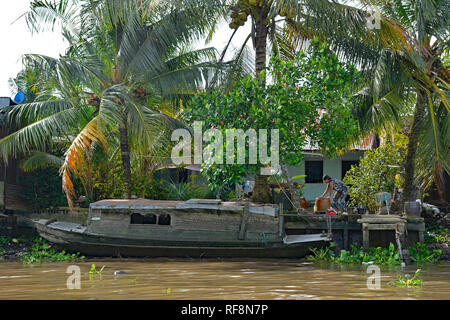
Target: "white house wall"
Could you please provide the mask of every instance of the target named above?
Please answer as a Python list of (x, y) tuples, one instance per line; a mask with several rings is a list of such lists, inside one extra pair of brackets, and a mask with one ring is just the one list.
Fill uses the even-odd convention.
[[(304, 155), (305, 161), (317, 160), (315, 161), (323, 160), (323, 174), (326, 174), (333, 178), (337, 179), (342, 180), (341, 172), (342, 168), (342, 161), (355, 161), (360, 159), (364, 155), (364, 151), (357, 151), (355, 152), (349, 152), (344, 154), (340, 157), (334, 159), (330, 159), (319, 154), (307, 153)], [(306, 200), (311, 201), (315, 200), (315, 198), (321, 196), (325, 190), (326, 184), (324, 183), (306, 183), (303, 192), (303, 196)], [(299, 175), (305, 175), (305, 169), (304, 162), (303, 160), (299, 166), (288, 166), (288, 172), (291, 177)], [(304, 183), (304, 178), (300, 179), (295, 179), (300, 183)]]

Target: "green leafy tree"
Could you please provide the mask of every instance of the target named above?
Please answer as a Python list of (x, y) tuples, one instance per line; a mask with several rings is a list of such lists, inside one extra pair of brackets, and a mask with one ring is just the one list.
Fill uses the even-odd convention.
[[(448, 125), (450, 107), (448, 101), (450, 73), (445, 63), (449, 50), (450, 0), (368, 0), (364, 2), (376, 8), (385, 22), (392, 26), (393, 33), (397, 33), (403, 44), (399, 46), (386, 42), (375, 45), (367, 44), (360, 38), (364, 35), (352, 34), (353, 42), (358, 44), (359, 48), (349, 55), (357, 56), (370, 67), (366, 69), (370, 85), (359, 93), (361, 99), (355, 112), (360, 120), (361, 132), (366, 133), (372, 131), (390, 131), (392, 127), (404, 123), (404, 117), (408, 116), (411, 120), (406, 122), (408, 129), (408, 145), (404, 165), (404, 184), (402, 201), (415, 200), (416, 178), (418, 172), (425, 187), (433, 181), (442, 187), (443, 171), (450, 172), (448, 147), (450, 140)], [(408, 112), (411, 104), (412, 110)]]
[(375, 194), (379, 192), (388, 192), (392, 194), (396, 185), (396, 175), (398, 175), (405, 156), (407, 141), (406, 137), (400, 134), (396, 134), (394, 141), (388, 141), (383, 145), (376, 149), (367, 151), (365, 155), (357, 166), (352, 166), (345, 176), (343, 180), (349, 187), (349, 194), (351, 197), (351, 204), (358, 207), (363, 206), (373, 213), (376, 209)]
[[(266, 86), (261, 84), (265, 81), (262, 77), (258, 79), (246, 78), (236, 83), (232, 91), (224, 92), (219, 90), (197, 95), (185, 110), (185, 117), (188, 122), (203, 121), (207, 128), (217, 128), (225, 135), (225, 129), (257, 130), (262, 129), (279, 129), (279, 150), (280, 162), (284, 165), (296, 165), (301, 161), (303, 147), (309, 144), (318, 145), (323, 152), (331, 157), (336, 155), (338, 151), (348, 147), (348, 141), (358, 128), (351, 116), (351, 96), (360, 79), (357, 70), (349, 64), (340, 63), (336, 55), (331, 53), (326, 44), (321, 44), (316, 38), (308, 52), (299, 52), (294, 60), (285, 62), (278, 59), (273, 60), (269, 72), (275, 76), (275, 82)], [(249, 148), (246, 148), (246, 165), (230, 164), (219, 165), (211, 161), (203, 166), (212, 185), (217, 187), (238, 182), (248, 173), (257, 173), (258, 168), (267, 165), (259, 158), (257, 164), (249, 165)], [(222, 148), (226, 151), (226, 138)]]
[(30, 12), (25, 15), (29, 24), (37, 31), (44, 25), (51, 27), (58, 21), (63, 21), (63, 32), (70, 45), (68, 53), (59, 59), (29, 54), (27, 58), (40, 64), (42, 74), (46, 75), (47, 89), (43, 90), (35, 102), (14, 107), (9, 114), (10, 122), (15, 125), (17, 131), (0, 140), (0, 153), (4, 159), (34, 150), (43, 151), (51, 138), (59, 136), (69, 136), (71, 141), (62, 166), (63, 185), (70, 203), (75, 195), (72, 176), (83, 176), (88, 168), (93, 144), (107, 148), (111, 140), (119, 141), (123, 173), (124, 197), (130, 199), (132, 190), (131, 171), (131, 153), (148, 154), (166, 143), (164, 130), (181, 125), (171, 118), (183, 100), (187, 99), (201, 86), (211, 70), (216, 68), (214, 48), (190, 50), (188, 45), (205, 32), (209, 21), (208, 8), (198, 8), (199, 4), (190, 0), (161, 2), (125, 0), (79, 1), (81, 5), (77, 8), (65, 1), (33, 1)]

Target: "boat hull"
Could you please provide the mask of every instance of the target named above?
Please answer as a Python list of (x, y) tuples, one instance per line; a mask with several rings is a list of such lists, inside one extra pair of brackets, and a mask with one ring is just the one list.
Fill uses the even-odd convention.
[(65, 228), (57, 228), (47, 221), (42, 220), (35, 223), (37, 231), (41, 237), (71, 252), (79, 252), (84, 255), (100, 257), (104, 256), (111, 257), (179, 257), (183, 258), (187, 257), (194, 258), (301, 258), (306, 256), (310, 251), (310, 247), (322, 247), (328, 243), (325, 241), (312, 241), (287, 245), (281, 242), (272, 242), (268, 243), (254, 244), (243, 241), (241, 246), (238, 242), (230, 243), (210, 243), (206, 247), (192, 241), (184, 241), (175, 245), (169, 241), (153, 241), (149, 239), (140, 239), (114, 238), (101, 235), (89, 234), (84, 228), (79, 225), (73, 224)]

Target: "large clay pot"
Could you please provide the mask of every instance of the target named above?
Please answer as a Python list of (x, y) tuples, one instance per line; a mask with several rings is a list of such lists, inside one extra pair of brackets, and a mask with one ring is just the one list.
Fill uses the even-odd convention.
[(420, 217), (421, 211), (421, 204), (415, 201), (411, 201), (409, 202), (405, 202), (404, 207), (404, 211), (407, 217)]
[(304, 209), (309, 208), (310, 205), (308, 201), (304, 198), (300, 198), (299, 201), (300, 207)]
[(331, 204), (331, 202), (329, 198), (316, 198), (315, 201), (314, 211), (316, 212), (319, 211), (325, 211), (330, 208)]

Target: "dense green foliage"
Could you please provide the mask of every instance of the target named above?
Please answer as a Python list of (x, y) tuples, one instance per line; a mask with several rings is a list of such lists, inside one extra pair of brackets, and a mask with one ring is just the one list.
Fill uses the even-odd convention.
[[(311, 248), (312, 254), (307, 258), (312, 261), (324, 261), (342, 263), (367, 263), (371, 262), (377, 265), (400, 265), (402, 261), (401, 260), (400, 252), (391, 242), (388, 248), (377, 247), (375, 248), (371, 247), (368, 251), (354, 245), (350, 245), (351, 249), (349, 251), (345, 250), (342, 250), (336, 255), (332, 249), (336, 245), (332, 242), (330, 246), (323, 248)], [(437, 261), (442, 252), (436, 249), (430, 250), (427, 249), (425, 244), (417, 243), (412, 247), (408, 248), (411, 260), (417, 264), (432, 263)]]
[(28, 264), (48, 262), (70, 262), (83, 260), (85, 257), (78, 254), (80, 253), (70, 254), (65, 251), (57, 251), (43, 239), (40, 237), (35, 237), (32, 242), (32, 247), (28, 248), (27, 252), (21, 254), (21, 259), (24, 264)]
[(12, 238), (7, 237), (3, 236), (0, 236), (0, 245), (6, 245), (12, 242)]
[(442, 253), (443, 252), (439, 249), (433, 249), (431, 250), (427, 249), (427, 244), (423, 243), (416, 243), (413, 247), (409, 247), (408, 249), (410, 254), (410, 257), (412, 261), (418, 264), (431, 263), (438, 261), (439, 258)]
[(450, 229), (446, 228), (434, 227), (436, 228), (431, 228), (425, 231), (425, 243), (431, 244), (432, 243), (444, 243), (449, 244), (450, 242)]
[(167, 200), (180, 200), (185, 201), (191, 199), (214, 198), (213, 196), (205, 185), (197, 185), (191, 182), (187, 182), (173, 183), (166, 183), (166, 188), (168, 193)]
[(405, 140), (403, 135), (396, 134), (394, 141), (388, 141), (382, 146), (374, 150), (368, 150), (360, 161), (359, 165), (353, 166), (346, 174), (343, 180), (349, 187), (349, 194), (351, 198), (350, 204), (359, 207), (365, 207), (371, 212), (375, 212), (376, 208), (375, 198), (375, 194), (379, 192), (388, 192), (392, 194), (396, 185), (396, 176), (401, 170), (401, 166), (403, 162), (403, 157), (405, 150)]
[(335, 246), (333, 242), (329, 247), (317, 249), (318, 248), (312, 248), (313, 255), (308, 257), (309, 260), (316, 261), (323, 261), (343, 263), (365, 263), (372, 262), (378, 265), (401, 265), (401, 259), (399, 250), (395, 248), (394, 244), (390, 243), (389, 248), (383, 248), (379, 247), (373, 248), (369, 248), (369, 251), (366, 251), (362, 248), (352, 245), (350, 251), (345, 250), (341, 250), (339, 254), (336, 255), (331, 248)]
[(20, 195), (23, 200), (32, 205), (35, 211), (40, 211), (52, 207), (63, 206), (67, 206), (67, 200), (62, 190), (62, 183), (58, 173), (58, 169), (53, 167), (49, 168), (41, 169), (28, 173), (21, 177), (19, 177), (19, 182), (22, 187), (22, 191)]
[[(184, 116), (187, 122), (203, 121), (205, 129), (215, 128), (221, 131), (225, 138), (225, 129), (241, 129), (245, 132), (250, 129), (267, 129), (269, 146), (271, 141), (270, 129), (279, 129), (279, 155), (281, 164), (297, 165), (302, 158), (302, 150), (307, 144), (316, 145), (326, 154), (331, 157), (347, 147), (349, 139), (356, 132), (357, 124), (351, 117), (351, 96), (358, 84), (359, 74), (353, 66), (340, 62), (327, 46), (315, 39), (307, 52), (301, 51), (290, 61), (272, 60), (267, 73), (273, 75), (273, 83), (264, 86), (264, 77), (254, 79), (249, 77), (237, 82), (231, 91), (214, 90), (197, 95), (185, 109)], [(202, 166), (211, 185), (217, 189), (222, 185), (238, 182), (249, 173), (253, 173), (266, 164), (259, 156), (256, 164), (249, 164), (249, 148), (246, 148), (246, 165), (220, 164), (210, 161)], [(226, 139), (224, 138), (222, 150), (226, 151)]]

